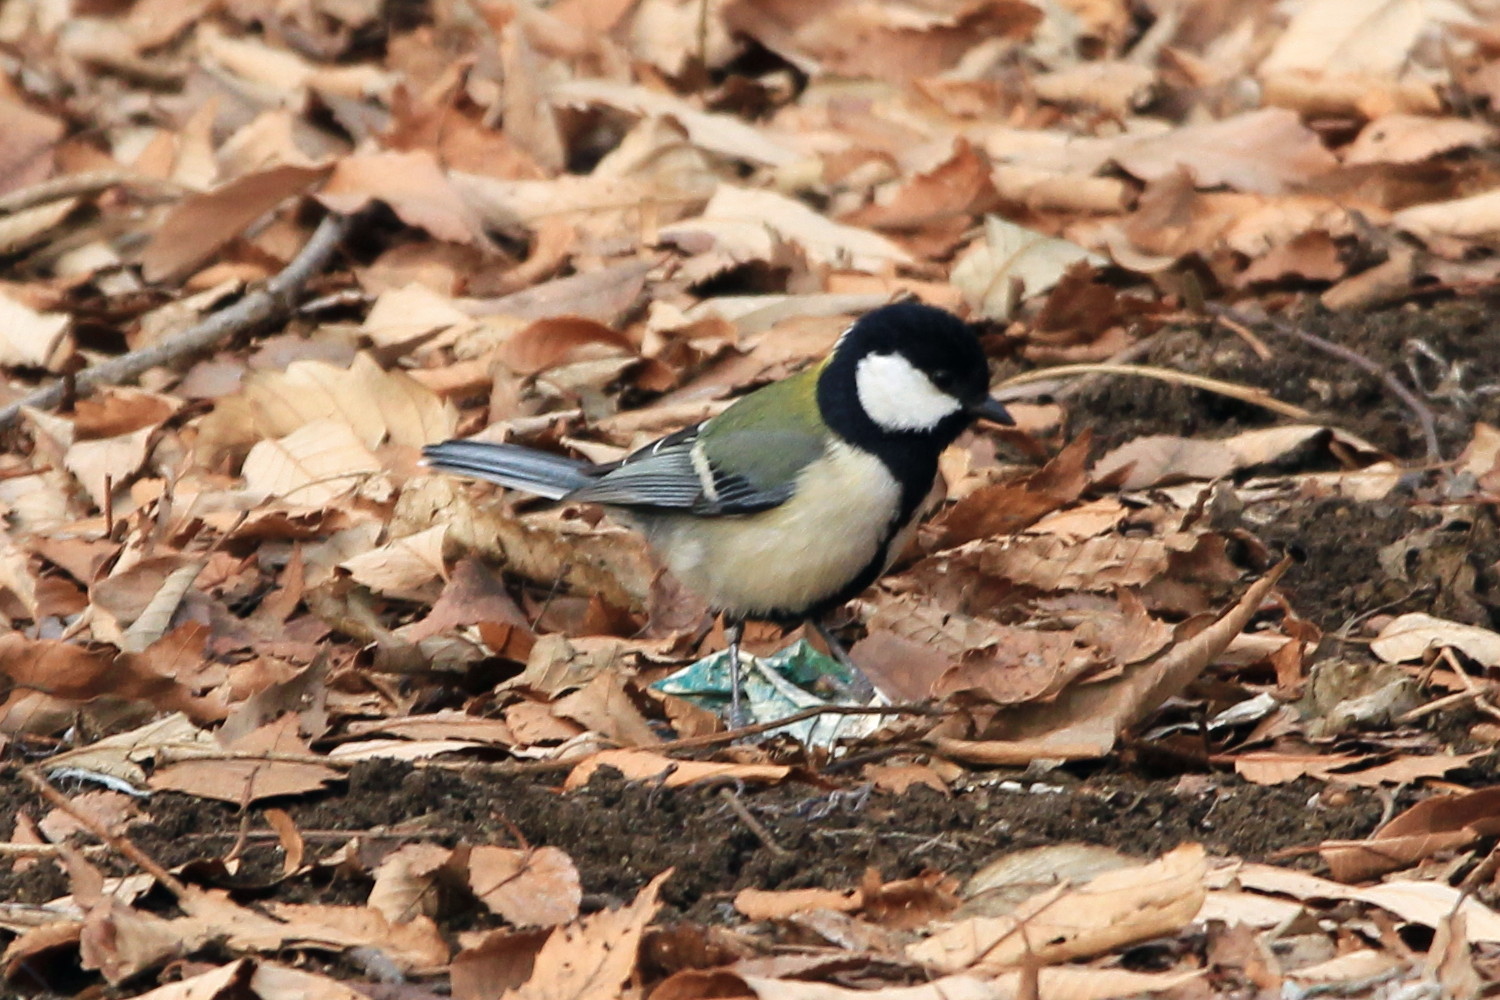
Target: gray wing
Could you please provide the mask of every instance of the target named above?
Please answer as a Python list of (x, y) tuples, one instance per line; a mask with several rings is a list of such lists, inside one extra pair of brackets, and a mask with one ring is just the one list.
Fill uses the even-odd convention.
[(565, 495), (567, 499), (638, 508), (676, 510), (703, 516), (751, 513), (777, 506), (789, 499), (796, 487), (793, 480), (758, 486), (748, 479), (714, 466), (703, 453), (701, 435), (706, 422), (679, 431), (643, 448), (616, 463), (591, 470), (599, 478)]

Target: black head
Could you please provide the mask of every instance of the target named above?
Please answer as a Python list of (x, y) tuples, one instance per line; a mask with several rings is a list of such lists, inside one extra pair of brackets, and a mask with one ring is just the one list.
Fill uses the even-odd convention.
[(856, 321), (839, 340), (819, 380), (819, 401), (825, 420), (845, 439), (876, 451), (881, 440), (909, 448), (919, 442), (941, 451), (978, 415), (1005, 420), (1003, 408), (988, 399), (988, 366), (973, 329), (945, 310), (914, 303), (901, 303), (879, 308)]

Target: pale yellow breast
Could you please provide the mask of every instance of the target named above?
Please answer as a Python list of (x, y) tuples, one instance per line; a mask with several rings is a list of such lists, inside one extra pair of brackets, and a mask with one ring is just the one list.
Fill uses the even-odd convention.
[(673, 574), (717, 609), (750, 617), (778, 610), (797, 610), (825, 600), (842, 590), (877, 554), (899, 504), (899, 487), (879, 458), (834, 440), (823, 458), (804, 470), (794, 497), (778, 507), (757, 514), (722, 518), (667, 517), (649, 526), (648, 537)]

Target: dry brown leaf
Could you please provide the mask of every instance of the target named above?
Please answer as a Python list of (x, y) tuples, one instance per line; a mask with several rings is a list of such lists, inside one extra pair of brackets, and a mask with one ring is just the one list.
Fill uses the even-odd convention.
[(1260, 66), (1260, 73), (1269, 75), (1300, 71), (1324, 75), (1395, 73), (1402, 68), (1412, 45), (1416, 43), (1429, 15), (1421, 5), (1406, 4), (1400, 0), (1315, 0), (1299, 7)]
[(325, 67), (304, 59), (289, 49), (273, 47), (254, 37), (236, 38), (222, 33), (211, 23), (198, 33), (198, 41), (204, 55), (226, 72), (242, 78), (247, 85), (270, 88), (278, 95), (306, 88), (324, 92), (327, 97), (352, 99), (389, 92), (392, 85), (389, 76), (370, 65), (349, 64)]
[(437, 331), (470, 327), (474, 321), (455, 304), (451, 296), (434, 290), (423, 282), (412, 282), (380, 291), (360, 327), (377, 347), (389, 348), (418, 341)]
[[(986, 863), (964, 883), (962, 894), (966, 900), (964, 915), (984, 913), (996, 914), (1008, 911), (1014, 904), (1064, 882), (1081, 886), (1104, 872), (1135, 866), (1137, 860), (1110, 848), (1082, 843), (1060, 843), (1006, 853)], [(1000, 908), (990, 909), (996, 902)]]
[(438, 739), (460, 740), (504, 746), (515, 745), (515, 735), (502, 720), (471, 715), (459, 710), (442, 710), (432, 714), (414, 714), (383, 720), (354, 720), (349, 723), (348, 732), (352, 735), (387, 734), (415, 740)]
[(183, 941), (173, 921), (131, 908), (116, 900), (109, 899), (89, 910), (79, 939), (79, 959), (84, 968), (97, 969), (111, 984), (118, 984), (179, 955), (183, 949)]
[(587, 732), (584, 727), (570, 720), (556, 716), (549, 706), (532, 700), (524, 700), (512, 704), (504, 710), (504, 720), (514, 734), (518, 745), (529, 746), (564, 743)]
[(314, 507), (327, 505), (357, 486), (368, 476), (381, 470), (380, 462), (360, 441), (346, 423), (326, 419), (314, 421), (281, 438), (262, 441), (254, 446), (245, 460), (242, 471), (248, 490), (265, 497), (288, 499), (300, 506)]
[(945, 755), (977, 763), (1004, 764), (1027, 763), (1038, 758), (1077, 759), (1101, 756), (1110, 752), (1119, 736), (1188, 685), (1245, 626), (1291, 563), (1284, 561), (1256, 582), (1217, 620), (1147, 661), (1127, 666), (1112, 677), (1066, 688), (1051, 701), (1010, 707), (994, 715), (986, 732), (1004, 735), (1005, 739), (963, 740), (942, 736), (933, 739), (934, 746)]
[(1028, 38), (1044, 17), (1038, 7), (1016, 0), (948, 4), (936, 7), (919, 4), (868, 4), (836, 3), (802, 6), (781, 5), (771, 0), (737, 0), (725, 9), (725, 21), (732, 29), (745, 33), (803, 70), (904, 82), (938, 75), (961, 63), (966, 53), (980, 45), (981, 40), (1012, 41)]
[(529, 652), (529, 647), (522, 651), (519, 647), (535, 639), (527, 619), (498, 576), (479, 559), (469, 556), (459, 560), (454, 567), (443, 590), (426, 617), (395, 630), (402, 638), (414, 642), (464, 626), (507, 627), (515, 633), (505, 648), (491, 647), (508, 654), (519, 653), (523, 660)]
[(245, 958), (186, 978), (139, 995), (142, 1000), (210, 1000), (225, 995), (230, 991), (243, 991), (262, 1000), (283, 1000), (294, 997), (304, 1000), (360, 1000), (362, 994), (330, 978), (303, 970)]
[[(982, 979), (967, 975), (942, 976), (917, 986), (870, 989), (840, 986), (828, 983), (744, 975), (743, 980), (760, 1000), (1104, 1000), (1171, 992), (1203, 976), (1201, 972), (1141, 973), (1118, 968), (1050, 967), (1031, 973), (1013, 971)], [(696, 1000), (706, 994), (689, 993)]]
[(1372, 653), (1389, 663), (1421, 661), (1430, 650), (1445, 648), (1456, 649), (1486, 668), (1500, 666), (1500, 634), (1485, 628), (1442, 619), (1420, 612), (1413, 612), (1398, 616), (1386, 624), (1370, 645)]
[(862, 917), (876, 924), (898, 930), (913, 930), (926, 927), (934, 921), (950, 914), (959, 907), (958, 881), (940, 872), (929, 870), (911, 878), (882, 883), (878, 871), (867, 867), (861, 885)]
[(378, 593), (407, 600), (432, 600), (437, 592), (434, 585), (446, 576), (443, 550), (448, 525), (439, 524), (425, 530), (392, 540), (377, 548), (354, 556), (338, 564), (357, 582)]
[(1103, 873), (1080, 888), (1045, 891), (1018, 907), (1014, 914), (1001, 917), (975, 917), (962, 920), (907, 948), (909, 958), (946, 973), (966, 971), (990, 975), (1029, 961), (1052, 964), (1103, 953), (1133, 941), (1174, 933), (1195, 918), (1205, 898), (1206, 854), (1201, 846), (1189, 843), (1148, 864)]
[(1414, 864), (1434, 854), (1461, 849), (1483, 837), (1500, 832), (1500, 788), (1488, 788), (1455, 795), (1437, 795), (1416, 804), (1377, 829), (1362, 841), (1327, 841), (1319, 850), (1334, 878), (1347, 883), (1367, 881)]
[(522, 374), (533, 375), (569, 362), (598, 357), (612, 357), (635, 354), (630, 340), (609, 327), (592, 320), (574, 316), (561, 316), (535, 321), (507, 339), (499, 348), (498, 357), (513, 370)]
[(438, 887), (436, 883), (439, 871), (453, 859), (456, 852), (452, 849), (425, 842), (411, 842), (398, 847), (383, 859), (375, 870), (367, 905), (382, 914), (390, 923), (405, 923), (418, 914), (434, 916), (438, 908)]
[(1352, 887), (1304, 873), (1260, 864), (1242, 864), (1235, 874), (1243, 888), (1264, 892), (1284, 894), (1301, 900), (1318, 899), (1359, 901), (1387, 910), (1407, 921), (1435, 928), (1455, 912), (1465, 917), (1467, 938), (1470, 943), (1500, 941), (1500, 914), (1462, 891), (1443, 882), (1397, 880), (1362, 888)]
[(12, 538), (10, 532), (0, 532), (0, 595), (9, 595), (34, 620), (38, 617), (39, 605), (37, 581), (29, 563), (29, 553), (20, 548)]
[(780, 920), (799, 913), (822, 909), (853, 913), (860, 909), (864, 901), (862, 892), (858, 890), (843, 891), (824, 889), (763, 890), (749, 888), (738, 891), (732, 905), (749, 920)]
[(1130, 586), (1141, 586), (1168, 574), (1174, 554), (1194, 545), (1197, 539), (1185, 532), (1173, 532), (1161, 538), (1110, 535), (1076, 542), (1052, 536), (1020, 535), (1006, 540), (998, 546), (987, 546), (978, 552), (980, 567), (984, 573), (1047, 591), (1103, 591)]
[[(1245, 288), (1260, 283), (1273, 283), (1291, 280), (1310, 282), (1334, 282), (1346, 276), (1347, 268), (1340, 255), (1339, 246), (1329, 233), (1319, 228), (1300, 234), (1285, 242), (1279, 243), (1253, 261), (1239, 277), (1239, 286)], [(1336, 308), (1325, 296), (1323, 304)]]
[(492, 931), (474, 940), (472, 935), (454, 959), (450, 968), (452, 992), (456, 1000), (494, 1000), (498, 997), (508, 997), (530, 978), (537, 954), (552, 934), (551, 927), (521, 931)]
[(1393, 113), (1377, 118), (1366, 126), (1344, 152), (1345, 164), (1378, 163), (1414, 163), (1463, 148), (1478, 148), (1493, 144), (1496, 137), (1495, 129), (1483, 122), (1453, 117), (1439, 118)]
[(312, 756), (310, 748), (297, 732), (298, 716), (289, 714), (232, 742), (225, 749), (248, 759), (219, 759), (187, 760), (160, 768), (150, 778), (150, 787), (160, 790), (171, 790), (241, 805), (267, 798), (315, 791), (340, 778), (339, 772), (319, 764), (272, 759), (277, 755)]
[(0, 193), (8, 193), (45, 180), (52, 172), (54, 161), (54, 147), (65, 131), (63, 123), (56, 118), (34, 109), (17, 99), (14, 91), (8, 89), (4, 96), (0, 96), (0, 133), (8, 137), (0, 154)]
[(1451, 997), (1455, 1000), (1476, 1000), (1484, 990), (1484, 980), (1475, 965), (1475, 956), (1469, 944), (1466, 919), (1460, 914), (1454, 914), (1438, 926), (1425, 963), (1428, 974), (1436, 979), (1446, 997)]
[(548, 102), (547, 64), (534, 49), (528, 27), (536, 21), (517, 17), (505, 26), (500, 33), (500, 68), (506, 82), (501, 98), (506, 134), (548, 174), (554, 176), (562, 172), (566, 165), (567, 153), (554, 111)]
[(1221, 442), (1165, 435), (1150, 435), (1127, 442), (1103, 456), (1094, 466), (1092, 474), (1096, 480), (1118, 479), (1121, 489), (1137, 490), (1156, 485), (1166, 485), (1185, 480), (1216, 480), (1236, 471), (1235, 455)]
[(180, 276), (200, 266), (257, 220), (289, 198), (307, 191), (329, 173), (328, 169), (283, 165), (235, 179), (213, 191), (189, 196), (171, 210), (142, 252), (142, 268), (147, 281), (162, 281)]
[(200, 947), (212, 940), (224, 940), (232, 947), (254, 951), (275, 952), (290, 946), (340, 952), (354, 948), (377, 948), (395, 968), (405, 971), (431, 968), (447, 962), (448, 950), (431, 919), (419, 916), (402, 923), (391, 923), (380, 912), (368, 907), (275, 903), (262, 904), (265, 912), (242, 907), (217, 890), (194, 890), (179, 902), (186, 915), (172, 922), (187, 949)]
[(913, 764), (867, 765), (862, 772), (864, 779), (873, 782), (878, 789), (896, 795), (904, 794), (913, 787), (926, 787), (948, 795), (948, 786), (941, 775), (929, 765)]
[(997, 624), (983, 647), (947, 669), (932, 684), (930, 696), (942, 699), (961, 693), (968, 694), (1001, 704), (1013, 704), (1046, 698), (1079, 678), (1104, 666), (1102, 654), (1085, 643), (1083, 636), (1071, 631), (1048, 631)]
[(1082, 63), (1040, 75), (1033, 81), (1038, 97), (1054, 103), (1089, 105), (1122, 117), (1135, 111), (1148, 100), (1157, 81), (1157, 71), (1136, 61), (1103, 59)]
[(13, 367), (36, 367), (54, 370), (66, 348), (73, 319), (66, 313), (38, 311), (0, 291), (0, 366)]
[(569, 718), (623, 746), (631, 747), (655, 745), (661, 741), (635, 704), (625, 679), (618, 670), (608, 670), (599, 673), (582, 688), (558, 698), (552, 705), (553, 714)]
[(1453, 771), (1467, 767), (1474, 758), (1485, 753), (1481, 751), (1467, 754), (1402, 755), (1384, 764), (1345, 772), (1341, 771), (1330, 776), (1330, 780), (1346, 785), (1373, 788), (1383, 785), (1403, 787), (1434, 778), (1440, 778)]
[(555, 929), (536, 954), (531, 976), (524, 985), (506, 995), (512, 1000), (615, 1000), (625, 982), (635, 971), (640, 940), (647, 924), (656, 913), (659, 887), (672, 874), (669, 868), (655, 877), (643, 887), (633, 902), (617, 910), (600, 912)]
[(372, 201), (385, 202), (406, 224), (425, 230), (438, 239), (456, 243), (469, 243), (484, 247), (490, 244), (479, 218), (455, 189), (430, 151), (378, 152), (358, 154), (341, 159), (319, 193), (318, 198), (332, 210), (348, 214), (361, 210)]
[(703, 112), (687, 101), (664, 92), (639, 86), (624, 85), (604, 79), (577, 79), (560, 84), (550, 91), (552, 102), (562, 105), (603, 104), (633, 114), (656, 118), (670, 118), (681, 124), (693, 144), (707, 151), (753, 163), (774, 167), (795, 164), (802, 155), (772, 129), (754, 127), (733, 116)]
[(539, 285), (495, 299), (466, 302), (466, 311), (475, 316), (504, 316), (522, 319), (542, 319), (558, 315), (568, 315), (589, 318), (609, 326), (621, 323), (641, 302), (645, 291), (648, 273), (657, 265), (654, 261), (647, 259), (618, 262), (582, 273), (554, 279)]
[(22, 688), (43, 692), (56, 698), (80, 702), (106, 695), (145, 702), (167, 711), (184, 711), (194, 716), (207, 719), (220, 717), (221, 713), (171, 676), (162, 673), (147, 659), (129, 656), (116, 656), (106, 651), (54, 640), (29, 640), (20, 633), (12, 631), (0, 636), (0, 673)]
[(1072, 242), (1028, 229), (995, 215), (986, 215), (983, 236), (968, 248), (954, 265), (950, 281), (964, 293), (966, 301), (977, 314), (989, 319), (1006, 320), (1012, 317), (1023, 300), (1041, 295), (1054, 287), (1071, 267), (1085, 260), (1098, 268), (1106, 265), (1104, 258)]
[(489, 909), (517, 927), (552, 926), (568, 923), (577, 917), (582, 894), (578, 871), (567, 854), (558, 848), (513, 849), (489, 846), (476, 846), (470, 851), (467, 882), (477, 898)]
[(1491, 190), (1465, 197), (1416, 205), (1396, 211), (1391, 218), (1392, 226), (1429, 243), (1440, 243), (1445, 238), (1488, 240), (1500, 232), (1500, 191)]
[(791, 773), (791, 768), (779, 765), (722, 763), (705, 761), (679, 760), (639, 750), (607, 750), (588, 757), (571, 770), (563, 786), (570, 790), (583, 787), (599, 767), (611, 767), (621, 772), (627, 780), (639, 781), (660, 779), (665, 787), (679, 787), (712, 780), (734, 780), (755, 783), (779, 783)]
[(959, 233), (967, 227), (972, 216), (986, 212), (994, 206), (997, 196), (991, 177), (991, 166), (987, 157), (964, 140), (959, 140), (952, 156), (933, 169), (916, 175), (880, 194), (875, 202), (846, 217), (845, 221), (853, 225), (885, 230), (914, 231), (934, 227), (956, 226)]
[(1247, 781), (1263, 785), (1277, 785), (1307, 777), (1329, 780), (1341, 771), (1367, 761), (1368, 755), (1319, 754), (1315, 753), (1301, 754), (1258, 751), (1237, 755), (1235, 759), (1236, 773)]
[(661, 238), (695, 253), (695, 258), (684, 265), (689, 276), (701, 280), (740, 264), (772, 261), (778, 258), (780, 242), (797, 247), (812, 263), (874, 273), (913, 261), (910, 255), (896, 244), (871, 230), (835, 223), (799, 201), (771, 191), (721, 184), (700, 216), (661, 229)]
[(383, 370), (368, 354), (359, 353), (346, 368), (316, 360), (293, 361), (284, 371), (253, 372), (245, 381), (242, 398), (252, 414), (251, 434), (271, 438), (288, 435), (322, 419), (345, 424), (368, 449), (387, 441), (416, 448), (451, 435), (457, 422), (454, 408), (404, 372)]
[(658, 570), (640, 533), (607, 521), (595, 524), (562, 510), (548, 510), (520, 517), (489, 507), (475, 517), (480, 553), (500, 557), (510, 573), (578, 593), (595, 595), (611, 606), (628, 610), (646, 607), (650, 599), (650, 585)]
[(1455, 471), (1473, 476), (1482, 486), (1488, 488), (1491, 482), (1497, 480), (1500, 469), (1500, 429), (1480, 421), (1475, 423), (1471, 439), (1460, 456)]
[(1336, 169), (1337, 161), (1296, 113), (1279, 108), (1263, 108), (1205, 124), (1184, 126), (1159, 135), (1117, 145), (1113, 157), (1124, 170), (1145, 181), (1162, 180), (1183, 169), (1188, 170), (1197, 186), (1205, 188), (1224, 186), (1243, 192), (1277, 194)]
[(141, 653), (156, 643), (171, 629), (181, 603), (193, 589), (206, 564), (206, 560), (190, 560), (172, 571), (162, 582), (160, 588), (149, 594), (149, 600), (140, 614), (119, 637), (117, 644), (123, 653)]
[(47, 842), (58, 843), (67, 839), (75, 833), (89, 829), (79, 817), (86, 817), (94, 825), (116, 834), (123, 834), (128, 823), (139, 815), (139, 806), (133, 799), (116, 791), (93, 791), (79, 794), (69, 798), (69, 811), (53, 809), (37, 823), (36, 829), (45, 835)]
[(1380, 454), (1378, 449), (1359, 438), (1322, 426), (1299, 424), (1252, 430), (1216, 441), (1157, 434), (1136, 439), (1109, 452), (1096, 463), (1091, 473), (1096, 482), (1114, 479), (1124, 473), (1121, 485), (1123, 489), (1136, 490), (1183, 480), (1211, 480), (1264, 465), (1289, 463), (1307, 452), (1314, 458), (1321, 457), (1331, 443), (1368, 454)]

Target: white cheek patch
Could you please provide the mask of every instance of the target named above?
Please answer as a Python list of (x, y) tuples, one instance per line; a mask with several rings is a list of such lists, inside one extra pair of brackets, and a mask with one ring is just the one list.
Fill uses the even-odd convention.
[(899, 354), (872, 354), (860, 359), (856, 369), (856, 388), (860, 404), (873, 422), (886, 431), (928, 431), (961, 409), (961, 401), (937, 388), (928, 377)]

